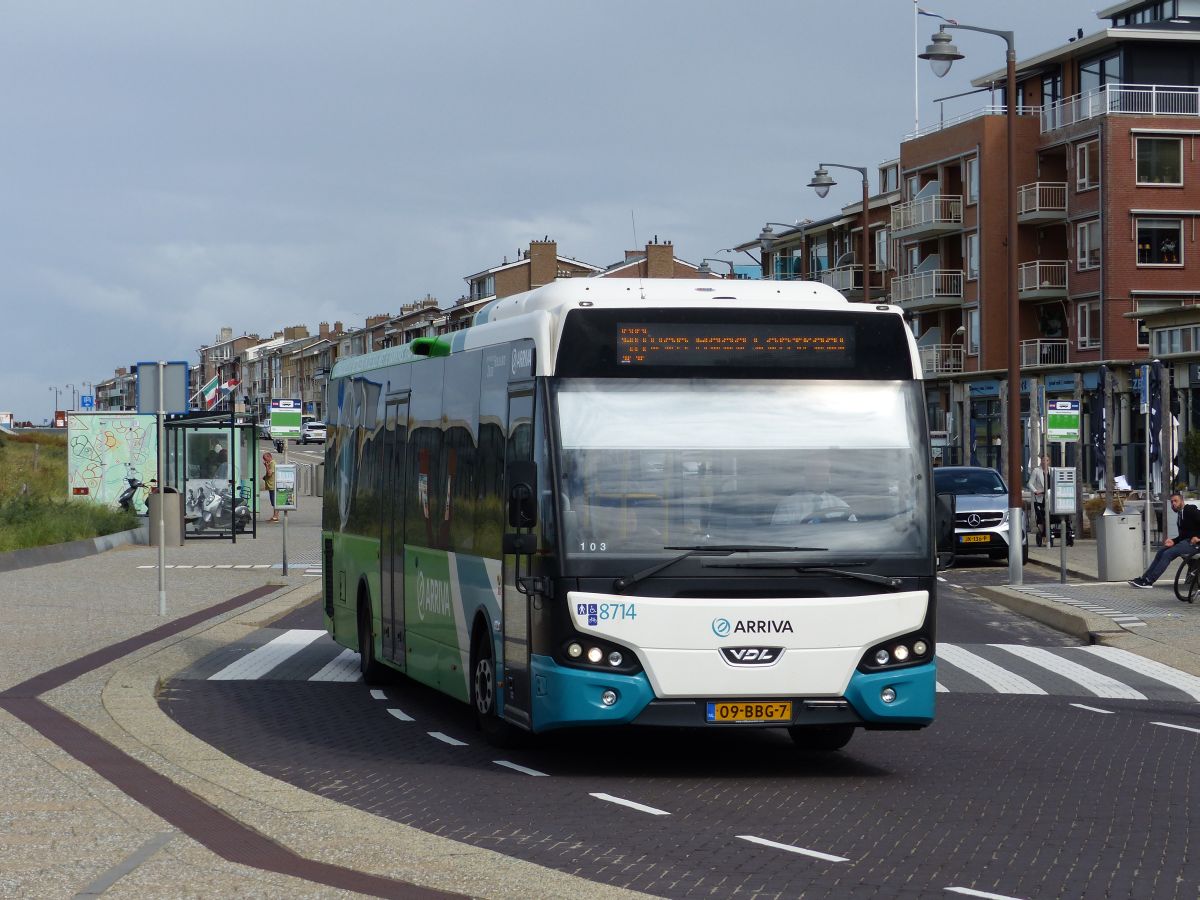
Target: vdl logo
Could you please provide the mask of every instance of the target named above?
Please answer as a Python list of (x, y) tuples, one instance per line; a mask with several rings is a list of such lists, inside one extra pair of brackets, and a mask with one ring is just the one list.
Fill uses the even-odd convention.
[(729, 620), (725, 618), (718, 618), (713, 620), (712, 625), (712, 629), (715, 635), (720, 638), (727, 637), (731, 631), (731, 624)]

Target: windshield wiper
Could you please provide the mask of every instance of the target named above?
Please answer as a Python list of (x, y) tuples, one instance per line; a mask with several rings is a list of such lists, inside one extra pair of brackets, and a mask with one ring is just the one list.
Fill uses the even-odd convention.
[(810, 547), (793, 547), (773, 545), (698, 545), (694, 546), (665, 546), (663, 550), (685, 550), (680, 555), (661, 562), (633, 574), (615, 579), (613, 585), (614, 590), (619, 593), (632, 586), (691, 556), (697, 551), (710, 551), (727, 553), (748, 552), (824, 551), (828, 548)]
[[(903, 583), (900, 578), (819, 565), (810, 565), (802, 563), (768, 562), (716, 562), (704, 563), (705, 567), (764, 569), (793, 569), (799, 572), (830, 575), (882, 585), (897, 591)], [(848, 563), (844, 565), (857, 566), (864, 565), (864, 563)]]

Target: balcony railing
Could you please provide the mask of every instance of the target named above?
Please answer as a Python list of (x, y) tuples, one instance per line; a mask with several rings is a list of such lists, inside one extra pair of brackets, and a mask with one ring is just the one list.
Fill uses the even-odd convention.
[(963, 343), (930, 345), (918, 348), (923, 374), (931, 375), (963, 372)]
[(1038, 260), (1020, 264), (1018, 268), (1018, 294), (1021, 299), (1041, 299), (1065, 296), (1067, 289), (1067, 277), (1068, 265), (1067, 261), (1056, 261)]
[[(863, 294), (862, 273), (862, 265), (845, 265), (822, 271), (817, 274), (817, 280), (831, 287), (852, 299), (861, 298)], [(881, 296), (883, 277), (883, 272), (872, 266), (869, 270), (869, 281), (873, 295), (877, 298)]]
[(1115, 114), (1149, 116), (1200, 116), (1200, 87), (1188, 86), (1109, 84), (1044, 107), (1041, 114), (1041, 129), (1043, 133), (1100, 116)]
[(1066, 364), (1068, 360), (1069, 339), (1038, 339), (1020, 342), (1021, 367), (1030, 367)]
[(891, 292), (892, 302), (907, 310), (930, 308), (941, 306), (951, 306), (962, 302), (964, 272), (960, 270), (931, 270), (893, 278), (891, 284)]
[[(977, 118), (995, 115), (1004, 116), (1007, 112), (1007, 105), (989, 105), (934, 123), (913, 132), (906, 134), (903, 140), (908, 141), (949, 128)], [(1041, 111), (1040, 107), (1018, 106), (1016, 110), (1017, 115), (1038, 115)]]
[(894, 236), (912, 236), (920, 234), (933, 234), (953, 232), (962, 229), (963, 213), (963, 199), (961, 195), (934, 195), (916, 199), (898, 205), (891, 210), (891, 228)]
[(1041, 222), (1062, 220), (1066, 218), (1067, 186), (1066, 182), (1037, 182), (1021, 186), (1018, 193), (1018, 219), (1022, 222)]

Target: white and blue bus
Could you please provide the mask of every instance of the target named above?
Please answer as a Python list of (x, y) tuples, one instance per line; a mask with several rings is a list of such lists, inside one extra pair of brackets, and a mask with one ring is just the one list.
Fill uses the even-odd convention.
[(915, 344), (897, 307), (849, 302), (827, 286), (803, 282), (573, 279), (493, 302), (463, 331), (340, 361), (330, 374), (323, 512), (324, 609), (327, 629), (340, 644), (359, 651), (366, 681), (396, 670), (471, 704), (483, 729), (495, 738), (572, 726), (635, 724), (705, 728), (786, 727), (800, 745), (840, 749), (857, 729), (912, 729), (932, 722), (935, 692), (936, 529), (922, 386)]

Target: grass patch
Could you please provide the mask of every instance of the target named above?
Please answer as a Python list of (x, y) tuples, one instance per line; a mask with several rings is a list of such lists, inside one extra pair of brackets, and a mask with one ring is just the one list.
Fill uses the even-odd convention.
[(66, 434), (31, 433), (19, 435), (0, 435), (0, 552), (73, 541), (126, 530), (136, 526), (138, 521), (135, 515), (84, 501), (67, 499)]

